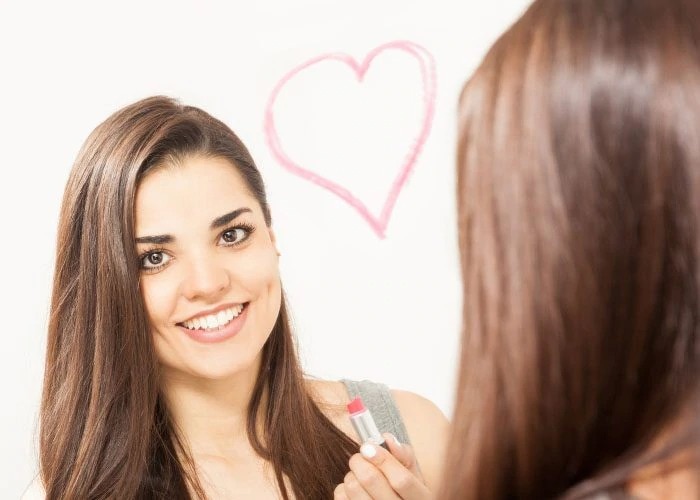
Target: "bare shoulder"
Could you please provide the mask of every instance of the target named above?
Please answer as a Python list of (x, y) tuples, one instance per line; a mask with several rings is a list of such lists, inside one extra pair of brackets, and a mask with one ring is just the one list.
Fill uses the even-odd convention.
[(20, 500), (45, 500), (46, 494), (44, 488), (39, 477), (37, 475), (27, 489), (24, 492)]
[(340, 381), (336, 381), (316, 379), (305, 379), (306, 385), (310, 393), (317, 403), (326, 405), (339, 406), (346, 404), (349, 399), (345, 385)]
[(354, 434), (348, 415), (346, 406), (350, 400), (347, 390), (343, 382), (317, 379), (305, 379), (307, 389), (319, 408), (333, 423), (337, 427), (350, 437), (353, 438)]
[(391, 393), (402, 416), (416, 456), (428, 487), (434, 488), (440, 482), (444, 461), (444, 454), (448, 436), (449, 426), (449, 421), (440, 409), (431, 401), (417, 394), (408, 391), (392, 390)]

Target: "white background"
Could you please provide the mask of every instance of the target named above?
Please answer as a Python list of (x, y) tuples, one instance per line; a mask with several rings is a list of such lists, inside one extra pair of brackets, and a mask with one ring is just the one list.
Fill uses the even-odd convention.
[[(398, 0), (196, 1), (88, 2), (12, 1), (0, 1), (0, 134), (2, 245), (0, 302), (4, 339), (0, 353), (0, 382), (4, 397), (0, 407), (0, 498), (17, 498), (36, 473), (36, 433), (58, 210), (65, 182), (77, 151), (91, 130), (116, 109), (151, 94), (166, 94), (202, 108), (229, 124), (248, 146), (265, 179), (282, 257), (282, 271), (306, 372), (319, 377), (369, 379), (418, 393), (434, 401), (447, 415), (451, 413), (459, 332), (460, 288), (455, 226), (454, 157), (456, 103), (460, 88), (492, 42), (526, 8), (525, 0), (475, 1)], [(285, 73), (309, 59), (329, 52), (344, 52), (361, 61), (372, 48), (396, 40), (408, 40), (426, 48), (436, 58), (437, 102), (432, 129), (410, 179), (398, 199), (384, 239), (379, 238), (359, 215), (338, 197), (286, 171), (273, 156), (263, 134), (264, 111), (272, 89)], [(360, 85), (346, 66), (323, 66), (302, 75), (281, 91), (277, 111), (278, 131), (288, 154), (304, 165), (347, 186), (376, 213), (420, 122), (420, 76), (414, 60), (378, 56)]]

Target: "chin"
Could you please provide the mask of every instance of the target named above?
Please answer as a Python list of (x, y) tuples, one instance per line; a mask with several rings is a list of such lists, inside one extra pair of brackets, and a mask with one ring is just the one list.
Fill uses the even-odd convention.
[(245, 335), (241, 335), (222, 343), (212, 344), (201, 344), (191, 345), (191, 342), (162, 342), (165, 336), (156, 339), (156, 349), (160, 363), (165, 373), (178, 379), (207, 380), (214, 381), (235, 378), (247, 373), (257, 377), (264, 341), (250, 338)]
[(253, 356), (244, 356), (221, 353), (217, 355), (206, 356), (196, 360), (190, 360), (187, 364), (179, 369), (185, 376), (213, 381), (230, 379), (246, 374), (250, 374), (257, 378), (259, 363), (261, 356), (261, 352)]

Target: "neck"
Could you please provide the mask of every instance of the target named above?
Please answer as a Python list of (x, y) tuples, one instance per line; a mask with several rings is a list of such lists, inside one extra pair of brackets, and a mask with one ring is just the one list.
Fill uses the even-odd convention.
[[(162, 377), (162, 391), (173, 422), (194, 455), (213, 455), (222, 456), (236, 454), (243, 447), (249, 447), (247, 432), (247, 420), (248, 408), (257, 378), (260, 359), (250, 369), (225, 379), (205, 379), (189, 376), (180, 372), (165, 372)], [(263, 405), (267, 402), (263, 398)]]

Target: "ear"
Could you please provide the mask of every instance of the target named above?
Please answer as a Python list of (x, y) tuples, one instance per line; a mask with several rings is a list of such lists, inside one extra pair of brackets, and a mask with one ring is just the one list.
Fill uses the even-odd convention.
[(273, 245), (278, 256), (282, 255), (279, 251), (277, 244), (275, 232), (272, 228), (273, 227), (269, 227), (267, 228), (270, 239)]

